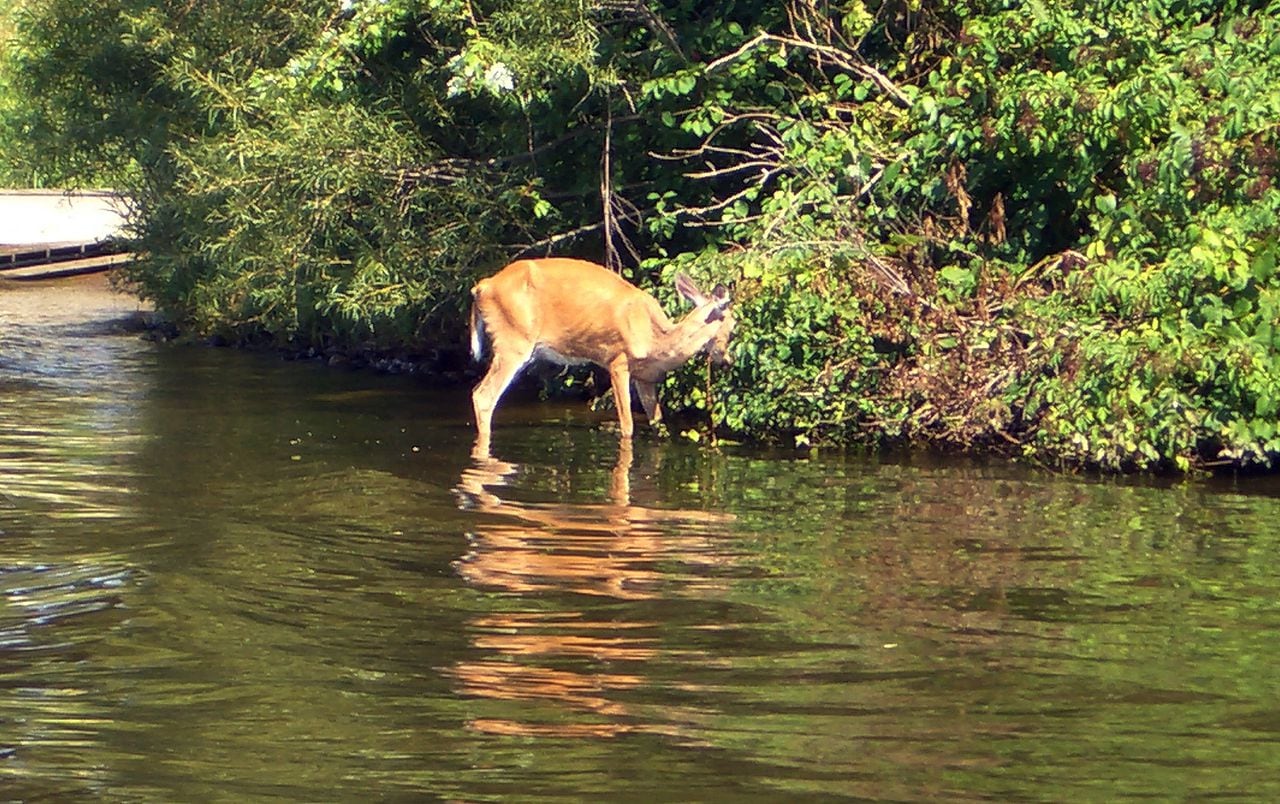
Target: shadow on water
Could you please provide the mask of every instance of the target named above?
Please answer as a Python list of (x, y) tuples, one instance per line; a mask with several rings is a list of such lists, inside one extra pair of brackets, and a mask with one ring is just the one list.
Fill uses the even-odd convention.
[(1280, 640), (1280, 493), (1274, 479), (1177, 484), (1055, 476), (1001, 464), (704, 449), (643, 438), (628, 450), (577, 406), (503, 406), (494, 433), (501, 458), (472, 459), (466, 390), (432, 391), (413, 379), (347, 373), (256, 355), (148, 344), (118, 325), (121, 305), (31, 304), (0, 293), (0, 791), (16, 800), (343, 800), (348, 798), (754, 800), (1200, 797), (1275, 798), (1280, 777)]

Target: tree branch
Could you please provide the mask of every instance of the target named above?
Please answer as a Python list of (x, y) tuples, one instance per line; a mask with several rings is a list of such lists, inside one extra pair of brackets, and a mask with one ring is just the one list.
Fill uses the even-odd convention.
[(548, 248), (590, 232), (598, 230), (604, 226), (604, 221), (582, 226), (527, 244), (513, 244), (507, 247), (518, 256), (530, 253), (544, 248)]
[(827, 56), (841, 68), (859, 75), (873, 83), (900, 108), (909, 109), (912, 105), (910, 99), (886, 76), (865, 62), (857, 53), (793, 37), (783, 36), (762, 32), (732, 52), (707, 64), (703, 72), (709, 74), (723, 68), (763, 45), (776, 44), (804, 49)]
[(597, 9), (639, 19), (655, 37), (674, 52), (685, 64), (690, 61), (680, 45), (673, 29), (651, 9), (640, 0), (597, 0), (596, 5)]

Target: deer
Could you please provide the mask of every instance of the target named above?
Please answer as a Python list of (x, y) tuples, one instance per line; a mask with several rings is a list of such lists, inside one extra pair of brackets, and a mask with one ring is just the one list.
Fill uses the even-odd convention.
[(629, 442), (634, 431), (630, 389), (632, 382), (651, 426), (663, 421), (656, 388), (668, 372), (704, 350), (716, 364), (730, 365), (729, 340), (735, 324), (727, 288), (718, 284), (708, 296), (683, 272), (675, 277), (675, 290), (695, 308), (676, 323), (671, 320), (654, 297), (602, 265), (568, 257), (517, 260), (473, 286), (470, 331), (471, 354), (478, 363), (482, 359), (486, 338), (492, 354), (488, 371), (473, 390), (472, 397), (477, 432), (476, 455), (488, 455), (493, 412), (499, 400), (517, 374), (535, 358), (565, 365), (596, 364), (609, 372), (622, 441)]

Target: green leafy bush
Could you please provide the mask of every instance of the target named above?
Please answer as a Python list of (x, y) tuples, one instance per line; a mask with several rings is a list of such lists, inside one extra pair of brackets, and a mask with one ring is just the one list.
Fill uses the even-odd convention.
[(517, 255), (576, 254), (638, 268), (634, 276), (661, 289), (678, 266), (708, 280), (736, 279), (740, 329), (733, 368), (708, 377), (696, 364), (678, 373), (666, 390), (668, 408), (707, 412), (722, 429), (787, 445), (904, 442), (997, 451), (1047, 463), (1121, 469), (1271, 466), (1280, 451), (1276, 325), (1280, 146), (1280, 3), (948, 0), (930, 4), (690, 4), (307, 0), (270, 5), (229, 0), (200, 4), (105, 0), (27, 0), (0, 69), (0, 136), (19, 130), (40, 149), (8, 153), (10, 174), (35, 167), (56, 182), (107, 175), (138, 202), (138, 246), (151, 256), (131, 271), (136, 285), (187, 330), (232, 338), (350, 348), (461, 343), (470, 281)]
[[(737, 271), (743, 276), (735, 290), (737, 326), (732, 349), (733, 362), (728, 368), (704, 369), (698, 361), (667, 385), (666, 398), (679, 409), (708, 411), (712, 420), (731, 431), (758, 440), (784, 440), (795, 445), (854, 441), (864, 439), (863, 424), (876, 413), (880, 372), (860, 300), (838, 283), (826, 284), (832, 274), (817, 275), (804, 267), (804, 255), (780, 255), (766, 262), (740, 262), (731, 267), (714, 258), (696, 269), (710, 278)], [(688, 258), (666, 268), (669, 275), (684, 263), (707, 262)], [(711, 370), (715, 383), (709, 399), (705, 372)]]

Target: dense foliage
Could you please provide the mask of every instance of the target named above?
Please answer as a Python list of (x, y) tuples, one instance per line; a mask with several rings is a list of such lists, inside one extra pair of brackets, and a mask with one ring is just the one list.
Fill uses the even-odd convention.
[(26, 0), (0, 65), (0, 128), (12, 176), (55, 182), (112, 181), (137, 201), (137, 246), (149, 255), (130, 278), (188, 331), (314, 347), (419, 348), (458, 343), (470, 282), (515, 255), (558, 253), (596, 257), (664, 290), (676, 267), (737, 284), (740, 330), (735, 367), (708, 380), (695, 366), (667, 387), (668, 406), (712, 410), (715, 423), (744, 436), (799, 444), (903, 441), (1003, 451), (1045, 461), (1116, 468), (1270, 465), (1280, 451), (1279, 279), (1276, 274), (1280, 154), (1280, 2), (997, 0), (694, 3), (683, 0), (282, 0), (276, 3)]

